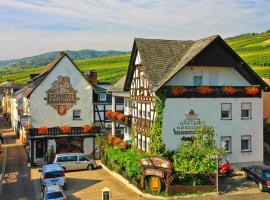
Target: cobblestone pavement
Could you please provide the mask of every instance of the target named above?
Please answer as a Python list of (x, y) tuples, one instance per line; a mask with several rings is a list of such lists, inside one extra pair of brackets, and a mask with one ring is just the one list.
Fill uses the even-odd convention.
[[(119, 200), (141, 200), (146, 199), (141, 197), (136, 193), (131, 190), (104, 170), (100, 168), (90, 171), (86, 170), (82, 171), (66, 172), (67, 184), (67, 190), (66, 188), (65, 193), (68, 199), (75, 200), (81, 199), (86, 200), (98, 200), (102, 199), (101, 196), (101, 192), (102, 188), (107, 187), (111, 188), (112, 199)], [(38, 179), (39, 177), (38, 168), (33, 168), (31, 171), (31, 175), (32, 179)]]
[[(2, 130), (5, 139), (6, 157), (3, 148), (1, 167), (0, 167), (2, 178), (0, 185), (0, 200), (22, 200), (27, 199), (31, 200), (36, 198), (35, 197), (34, 183), (31, 179), (30, 175), (30, 171), (27, 167), (26, 163), (27, 159), (25, 151), (23, 146), (20, 141), (16, 139), (14, 134), (11, 129), (8, 129), (8, 126), (3, 117), (0, 117), (0, 126)], [(2, 167), (5, 159), (6, 161), (5, 170), (3, 174)]]

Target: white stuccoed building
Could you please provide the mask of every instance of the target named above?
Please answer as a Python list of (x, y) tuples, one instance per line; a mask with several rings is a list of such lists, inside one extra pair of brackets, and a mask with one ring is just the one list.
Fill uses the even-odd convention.
[(162, 135), (163, 141), (167, 150), (176, 150), (182, 141), (191, 139), (197, 125), (203, 122), (214, 127), (215, 131), (216, 144), (224, 149), (230, 162), (240, 166), (261, 163), (263, 162), (263, 91), (268, 89), (266, 84), (225, 42), (220, 36), (214, 36), (194, 41), (159, 40), (157, 39), (144, 39), (136, 38), (134, 42), (127, 74), (122, 92), (130, 92), (129, 100), (131, 103), (128, 108), (132, 110), (132, 128), (135, 132), (135, 140), (138, 148), (146, 152), (151, 142), (148, 132), (155, 118), (156, 94), (159, 90), (164, 90), (166, 95), (165, 106), (163, 112)]
[[(90, 125), (94, 122), (93, 117), (93, 87), (66, 53), (61, 53), (60, 58), (49, 64), (45, 71), (31, 80), (28, 84), (28, 88), (24, 92), (24, 115), (29, 117), (28, 123), (31, 127), (28, 132), (27, 138), (28, 138), (29, 153), (30, 159), (33, 164), (42, 164), (44, 161), (44, 156), (50, 153), (51, 148), (54, 148), (56, 153), (73, 152), (82, 152), (87, 155), (94, 157), (95, 141), (93, 132), (88, 133), (84, 133), (83, 126)], [(70, 127), (70, 131), (67, 133), (63, 133), (60, 128), (64, 126)], [(44, 127), (49, 129), (45, 133), (41, 133)]]

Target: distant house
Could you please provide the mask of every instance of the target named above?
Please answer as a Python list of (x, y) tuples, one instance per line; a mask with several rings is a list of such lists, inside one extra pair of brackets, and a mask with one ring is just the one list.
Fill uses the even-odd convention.
[(134, 131), (135, 141), (137, 148), (143, 151), (148, 151), (151, 140), (149, 135), (149, 131), (156, 117), (157, 101), (160, 97), (158, 93), (162, 91), (165, 98), (165, 106), (162, 113), (162, 138), (167, 150), (175, 150), (182, 141), (191, 139), (195, 132), (196, 127), (203, 122), (215, 128), (215, 134), (216, 144), (224, 149), (230, 162), (240, 165), (257, 164), (263, 162), (263, 101), (264, 89), (268, 87), (261, 78), (232, 50), (220, 36), (213, 36), (194, 41), (163, 40), (155, 39), (144, 39), (136, 38), (133, 45), (128, 70), (122, 91), (124, 93), (129, 93), (126, 97), (128, 103), (126, 108), (131, 110), (132, 123), (131, 127)]

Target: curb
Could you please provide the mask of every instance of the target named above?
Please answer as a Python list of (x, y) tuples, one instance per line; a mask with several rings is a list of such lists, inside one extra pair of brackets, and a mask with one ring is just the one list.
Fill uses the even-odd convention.
[(100, 162), (97, 163), (106, 171), (114, 177), (120, 181), (126, 186), (133, 191), (142, 197), (147, 198), (158, 199), (165, 200), (172, 199), (189, 198), (196, 197), (213, 196), (217, 196), (219, 195), (215, 192), (200, 194), (196, 194), (180, 196), (173, 196), (169, 197), (155, 196), (150, 194), (144, 193), (136, 187), (123, 177), (119, 174), (113, 171), (112, 171), (102, 163)]

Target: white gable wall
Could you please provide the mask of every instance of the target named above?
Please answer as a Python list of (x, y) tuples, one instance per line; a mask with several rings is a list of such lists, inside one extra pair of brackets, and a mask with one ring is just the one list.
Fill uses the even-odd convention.
[(202, 75), (203, 79), (202, 85), (210, 85), (209, 82), (209, 74), (212, 73), (218, 73), (218, 84), (215, 86), (222, 86), (226, 85), (235, 86), (245, 86), (250, 85), (246, 79), (241, 76), (234, 68), (230, 67), (200, 67), (196, 66), (194, 67), (190, 66), (186, 66), (177, 74), (169, 81), (167, 82), (166, 86), (174, 86), (178, 85), (193, 86), (193, 76), (198, 76)]
[[(92, 93), (93, 89), (91, 85), (83, 78), (81, 74), (67, 57), (64, 57), (54, 68), (40, 84), (33, 92), (30, 97), (30, 124), (35, 128), (43, 126), (51, 127), (56, 126), (60, 126), (66, 124), (70, 126), (80, 126), (94, 122), (93, 121), (93, 112)], [(51, 105), (47, 105), (47, 100), (43, 99), (47, 97), (46, 91), (50, 88), (53, 81), (57, 80), (57, 76), (67, 76), (70, 78), (70, 82), (73, 88), (78, 91), (77, 94), (77, 98), (79, 98), (76, 105), (74, 105), (71, 109), (67, 110), (67, 112), (64, 116), (60, 116), (57, 112)], [(73, 110), (81, 110), (81, 120), (73, 120)]]

